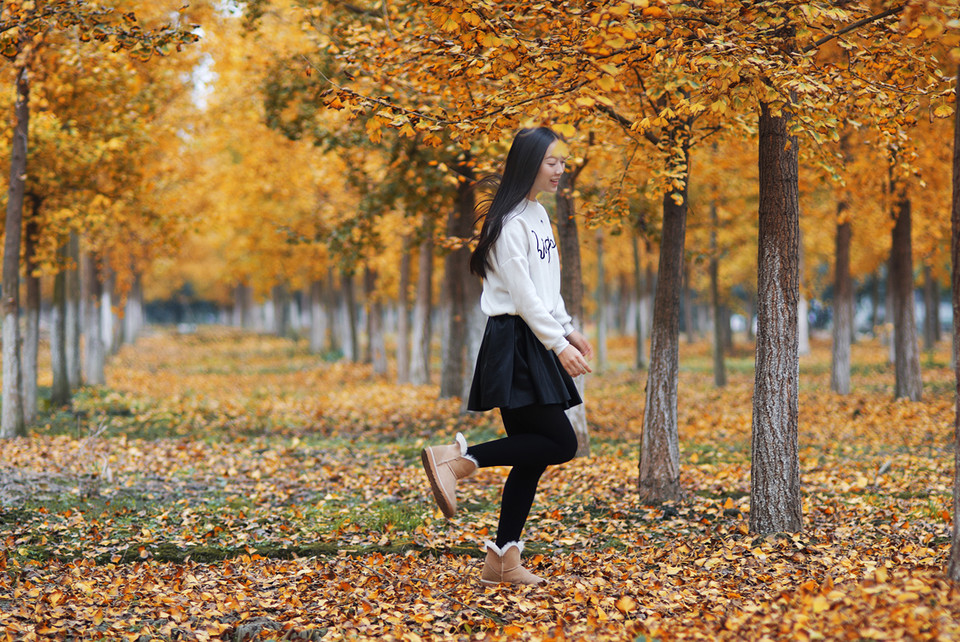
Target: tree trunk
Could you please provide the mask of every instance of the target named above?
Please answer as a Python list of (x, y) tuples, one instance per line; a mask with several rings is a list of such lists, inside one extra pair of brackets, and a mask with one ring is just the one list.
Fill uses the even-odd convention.
[[(582, 164), (575, 169), (562, 175), (556, 198), (558, 249), (562, 267), (561, 272), (561, 293), (567, 312), (572, 316), (574, 327), (583, 330), (583, 291), (582, 264), (576, 215), (576, 202), (573, 195), (577, 178), (584, 165)], [(577, 457), (589, 456), (590, 451), (590, 439), (586, 413), (586, 403), (567, 409), (566, 413), (577, 436), (578, 444)], [(585, 377), (579, 375), (574, 380), (582, 399), (585, 399)]]
[(38, 358), (40, 333), (41, 289), (40, 278), (33, 273), (37, 269), (36, 258), (36, 251), (38, 228), (39, 202), (34, 200), (31, 216), (25, 227), (25, 249), (24, 253), (25, 273), (25, 334), (22, 354), (23, 366), (22, 376), (24, 424), (29, 426), (35, 423), (38, 409)]
[(925, 263), (923, 268), (924, 282), (923, 294), (924, 296), (924, 317), (923, 328), (924, 350), (931, 353), (934, 349), (938, 340), (938, 329), (939, 323), (938, 319), (939, 297), (939, 293), (936, 280), (933, 276), (931, 267)]
[(606, 369), (608, 357), (607, 344), (609, 320), (609, 310), (608, 291), (604, 266), (604, 246), (602, 229), (598, 228), (596, 234), (597, 270), (597, 282), (595, 296), (595, 300), (597, 304), (597, 314), (596, 357), (596, 362), (593, 369), (600, 373)]
[(398, 316), (396, 345), (397, 375), (397, 382), (402, 384), (410, 383), (410, 334), (409, 323), (411, 310), (409, 295), (412, 267), (412, 248), (410, 236), (404, 238), (400, 268), (397, 312)]
[[(954, 582), (960, 582), (960, 109), (955, 109), (954, 120), (954, 143), (952, 169), (952, 187), (951, 244), (952, 266), (951, 280), (952, 290), (953, 330), (952, 347), (955, 381), (954, 396), (955, 408), (954, 431), (954, 453), (953, 518), (951, 548), (948, 569), (948, 577)], [(955, 105), (960, 106), (960, 80), (955, 80)], [(956, 79), (960, 79), (960, 67), (958, 67)]]
[(339, 337), (337, 325), (338, 321), (338, 312), (336, 281), (334, 268), (331, 266), (327, 271), (325, 292), (324, 297), (324, 306), (326, 310), (327, 338), (326, 352), (330, 355), (342, 355), (343, 351)]
[(115, 282), (115, 273), (112, 267), (105, 261), (101, 273), (101, 335), (103, 343), (104, 358), (114, 353), (116, 349), (114, 317), (113, 314), (113, 293)]
[(67, 352), (66, 329), (67, 303), (66, 283), (67, 279), (65, 267), (68, 257), (68, 249), (66, 244), (59, 247), (58, 254), (60, 268), (54, 278), (50, 344), (52, 376), (51, 403), (54, 408), (64, 407), (70, 404), (71, 398), (71, 391), (67, 369)]
[(788, 134), (788, 115), (772, 116), (766, 103), (761, 103), (759, 130), (759, 210), (756, 365), (753, 409), (750, 531), (754, 533), (798, 532), (802, 526), (799, 465), (798, 426), (799, 341), (798, 330), (799, 264), (798, 141)]
[(273, 286), (272, 291), (272, 295), (274, 314), (274, 333), (281, 338), (287, 338), (291, 336), (291, 330), (290, 307), (289, 303), (290, 297), (290, 293), (287, 285), (284, 281)]
[(138, 339), (143, 327), (143, 287), (141, 274), (136, 273), (129, 293), (128, 293), (125, 307), (124, 324), (124, 330), (125, 342), (132, 344)]
[(724, 314), (720, 300), (719, 287), (719, 260), (717, 244), (717, 237), (718, 217), (716, 201), (712, 200), (710, 208), (711, 223), (709, 273), (710, 282), (711, 304), (713, 312), (713, 369), (715, 386), (721, 388), (725, 386), (727, 382), (724, 357), (724, 337), (723, 328)]
[(323, 283), (318, 277), (311, 282), (309, 299), (310, 313), (309, 350), (312, 354), (321, 354), (324, 349), (325, 338), (327, 330), (326, 318), (324, 314), (323, 296), (324, 298)]
[(93, 252), (85, 252), (81, 259), (84, 307), (84, 350), (83, 375), (85, 382), (89, 385), (105, 385), (105, 357), (104, 344), (102, 338), (102, 322), (101, 318), (102, 310), (102, 284), (98, 262)]
[(367, 265), (364, 272), (365, 295), (368, 304), (367, 313), (368, 341), (369, 362), (373, 365), (373, 373), (384, 376), (387, 372), (387, 362), (383, 323), (383, 307), (382, 302), (376, 291), (378, 273)]
[(421, 242), (418, 252), (418, 270), (416, 292), (413, 314), (413, 323), (411, 343), (411, 363), (410, 382), (420, 386), (430, 382), (430, 364), (433, 297), (432, 293), (433, 261), (432, 221), (426, 222), (425, 239)]
[(892, 234), (891, 267), (890, 281), (893, 300), (895, 388), (895, 398), (907, 398), (912, 401), (919, 401), (922, 396), (922, 386), (915, 316), (911, 229), (911, 201), (903, 190), (899, 189), (896, 193), (895, 211), (896, 221)]
[(346, 315), (346, 346), (349, 351), (348, 357), (352, 362), (360, 362), (359, 328), (358, 327), (359, 323), (356, 306), (353, 274), (342, 270), (341, 273), (341, 286), (343, 294), (343, 304), (345, 308)]
[(679, 311), (684, 263), (684, 252), (689, 174), (689, 142), (687, 129), (671, 130), (672, 143), (677, 146), (677, 156), (672, 161), (675, 171), (682, 172), (683, 187), (665, 194), (663, 200), (662, 238), (651, 335), (650, 362), (647, 383), (639, 468), (639, 495), (641, 503), (652, 504), (680, 499), (682, 495), (679, 479), (679, 447), (677, 417), (677, 406), (679, 331)]
[(634, 295), (636, 299), (635, 316), (634, 320), (636, 337), (634, 366), (638, 371), (646, 368), (644, 325), (643, 320), (643, 310), (645, 299), (645, 277), (641, 259), (638, 234), (633, 234), (632, 243), (634, 267)]
[(851, 297), (852, 285), (850, 270), (850, 252), (852, 233), (850, 222), (845, 219), (846, 202), (841, 201), (838, 205), (838, 221), (835, 238), (834, 316), (831, 371), (831, 390), (839, 394), (848, 395), (850, 390), (851, 363), (852, 313)]
[(29, 130), (29, 82), (27, 69), (24, 64), (16, 70), (16, 100), (14, 110), (15, 125), (13, 134), (7, 208), (4, 229), (5, 235), (2, 274), (3, 320), (2, 339), (2, 416), (0, 420), (0, 437), (9, 438), (25, 435), (22, 390), (22, 379), (20, 355), (19, 282), (23, 209), (27, 168), (27, 146)]
[[(446, 298), (449, 308), (447, 336), (442, 363), (440, 398), (458, 397), (463, 389), (464, 361), (467, 343), (468, 319), (468, 309), (466, 280), (475, 278), (469, 271), (470, 248), (465, 245), (448, 253), (445, 259), (445, 274)], [(475, 200), (473, 188), (473, 169), (467, 158), (457, 166), (460, 177), (457, 193), (457, 206), (450, 214), (447, 231), (449, 236), (467, 239), (472, 236), (475, 214)]]
[(82, 288), (80, 274), (80, 260), (79, 237), (76, 231), (70, 231), (67, 247), (69, 266), (66, 272), (65, 284), (66, 288), (66, 313), (65, 318), (66, 362), (68, 382), (72, 391), (83, 385), (81, 349), (82, 299)]

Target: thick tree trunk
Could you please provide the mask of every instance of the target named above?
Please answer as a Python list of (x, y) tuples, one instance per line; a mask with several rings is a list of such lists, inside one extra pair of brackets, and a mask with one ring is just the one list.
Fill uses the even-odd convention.
[(66, 313), (65, 317), (66, 361), (68, 382), (72, 391), (83, 385), (81, 349), (82, 323), (82, 288), (80, 274), (80, 260), (79, 237), (76, 231), (70, 231), (68, 241), (67, 248), (69, 267), (66, 271)]
[(364, 276), (365, 296), (368, 304), (367, 309), (368, 344), (369, 361), (372, 365), (374, 374), (383, 375), (387, 374), (387, 362), (383, 322), (383, 307), (382, 302), (376, 290), (378, 276), (377, 271), (369, 267), (365, 267)]
[(716, 201), (713, 200), (710, 207), (711, 222), (709, 270), (711, 303), (713, 314), (713, 369), (715, 386), (719, 388), (724, 387), (727, 382), (724, 357), (724, 338), (723, 327), (724, 315), (720, 299), (719, 288), (719, 260), (717, 244), (717, 237), (718, 218)]
[(895, 206), (896, 222), (892, 232), (891, 271), (890, 283), (893, 299), (895, 387), (895, 398), (906, 398), (912, 401), (919, 401), (922, 396), (922, 384), (915, 318), (914, 289), (911, 232), (911, 203), (909, 198), (902, 190), (898, 190)]
[[(951, 242), (952, 270), (951, 275), (953, 322), (953, 359), (955, 379), (954, 397), (955, 405), (954, 432), (954, 453), (953, 520), (951, 548), (948, 567), (948, 576), (954, 582), (960, 582), (960, 109), (955, 109), (954, 120), (954, 142), (952, 172), (952, 209)], [(955, 80), (955, 105), (960, 106), (960, 80)], [(958, 67), (956, 79), (960, 79), (960, 67)]]
[(2, 416), (0, 420), (0, 437), (9, 438), (25, 435), (22, 390), (22, 377), (20, 356), (19, 283), (23, 210), (27, 169), (27, 147), (29, 128), (29, 82), (27, 66), (20, 66), (16, 74), (16, 100), (14, 110), (15, 125), (13, 135), (5, 226), (4, 254), (2, 268), (2, 302), (3, 318), (2, 341)]
[[(464, 362), (467, 343), (468, 322), (467, 279), (475, 278), (469, 271), (470, 248), (465, 245), (448, 253), (445, 259), (445, 275), (446, 297), (449, 308), (447, 335), (442, 362), (440, 397), (447, 398), (460, 396), (464, 387)], [(467, 159), (458, 166), (458, 172), (461, 177), (457, 193), (457, 206), (450, 214), (447, 231), (449, 236), (467, 239), (472, 236), (475, 213), (475, 201), (473, 189), (473, 169)]]
[(427, 223), (426, 238), (420, 244), (418, 254), (418, 270), (416, 292), (413, 314), (413, 318), (410, 382), (417, 385), (427, 384), (430, 380), (430, 361), (432, 333), (433, 291), (432, 283), (433, 273), (433, 254), (432, 223)]
[(71, 400), (71, 391), (67, 369), (66, 317), (67, 313), (66, 272), (64, 266), (68, 257), (68, 250), (65, 243), (58, 249), (58, 256), (61, 267), (54, 278), (50, 343), (52, 378), (51, 403), (53, 407), (57, 408), (69, 405)]
[[(574, 327), (583, 330), (583, 291), (582, 264), (576, 215), (576, 202), (573, 194), (575, 190), (576, 178), (584, 165), (580, 165), (577, 169), (563, 174), (556, 197), (558, 249), (562, 267), (561, 274), (561, 293), (566, 309), (573, 319)], [(577, 457), (589, 456), (590, 451), (590, 438), (586, 413), (586, 403), (567, 410), (567, 415), (577, 436), (578, 442)], [(585, 399), (585, 376), (579, 376), (574, 380), (582, 399)]]
[(641, 259), (639, 237), (636, 233), (632, 238), (632, 243), (634, 267), (634, 282), (635, 288), (634, 295), (636, 299), (635, 316), (634, 320), (636, 337), (634, 366), (638, 371), (646, 368), (644, 321), (643, 309), (645, 302), (645, 274)]
[(851, 294), (852, 286), (850, 271), (850, 250), (852, 233), (850, 222), (843, 217), (847, 206), (846, 202), (839, 202), (838, 207), (838, 221), (835, 238), (834, 313), (831, 371), (831, 391), (845, 395), (850, 393), (852, 318)]
[(753, 409), (750, 531), (754, 533), (797, 532), (802, 528), (799, 463), (798, 428), (799, 339), (798, 334), (799, 262), (798, 141), (788, 134), (788, 115), (774, 116), (762, 102), (759, 129), (759, 194), (758, 289), (755, 387)]
[(410, 383), (410, 317), (411, 309), (409, 296), (412, 273), (412, 246), (410, 237), (404, 237), (400, 268), (397, 312), (398, 316), (397, 329), (397, 349), (396, 353), (397, 369), (397, 382), (401, 384)]
[(102, 285), (98, 261), (92, 252), (85, 252), (81, 259), (84, 307), (84, 349), (83, 378), (88, 385), (105, 385), (105, 356), (104, 343), (102, 339), (102, 322), (101, 318), (102, 310)]
[(654, 316), (651, 331), (650, 366), (648, 372), (639, 468), (639, 495), (641, 503), (652, 504), (680, 499), (682, 495), (679, 479), (679, 447), (677, 417), (677, 396), (679, 361), (679, 312), (684, 264), (684, 252), (689, 174), (689, 161), (687, 131), (673, 131), (674, 136), (682, 136), (683, 140), (672, 139), (679, 151), (673, 161), (676, 170), (683, 173), (683, 188), (664, 194), (662, 233), (658, 277), (654, 305)]
[(38, 229), (39, 203), (34, 201), (31, 216), (25, 227), (25, 240), (24, 262), (26, 267), (25, 274), (25, 334), (22, 354), (23, 366), (22, 374), (23, 394), (23, 411), (25, 425), (29, 426), (35, 423), (38, 409), (38, 359), (40, 331), (41, 286), (39, 277), (33, 274), (37, 267), (36, 260), (36, 250)]

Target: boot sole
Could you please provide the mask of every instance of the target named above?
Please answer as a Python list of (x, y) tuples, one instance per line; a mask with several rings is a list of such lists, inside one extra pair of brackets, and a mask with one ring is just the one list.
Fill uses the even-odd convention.
[(441, 511), (447, 519), (451, 519), (455, 513), (441, 489), (437, 479), (437, 473), (436, 466), (432, 451), (428, 448), (424, 448), (421, 453), (421, 457), (423, 465), (435, 499)]

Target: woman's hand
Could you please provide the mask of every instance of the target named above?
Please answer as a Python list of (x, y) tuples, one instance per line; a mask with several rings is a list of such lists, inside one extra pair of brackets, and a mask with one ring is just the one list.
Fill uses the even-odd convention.
[(576, 377), (588, 373), (592, 371), (589, 366), (586, 359), (579, 349), (571, 342), (560, 354), (559, 357), (561, 364), (571, 377)]
[(593, 351), (592, 347), (586, 338), (578, 331), (574, 330), (566, 338), (572, 345), (578, 349), (585, 359), (590, 359), (593, 355)]

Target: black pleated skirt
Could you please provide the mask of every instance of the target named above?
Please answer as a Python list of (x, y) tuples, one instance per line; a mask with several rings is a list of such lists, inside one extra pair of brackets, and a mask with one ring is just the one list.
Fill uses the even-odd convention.
[(488, 318), (478, 356), (467, 407), (471, 411), (484, 411), (496, 408), (516, 408), (534, 405), (560, 404), (564, 409), (583, 403), (572, 378), (564, 369), (555, 353), (546, 349), (522, 318), (516, 315), (500, 315)]

